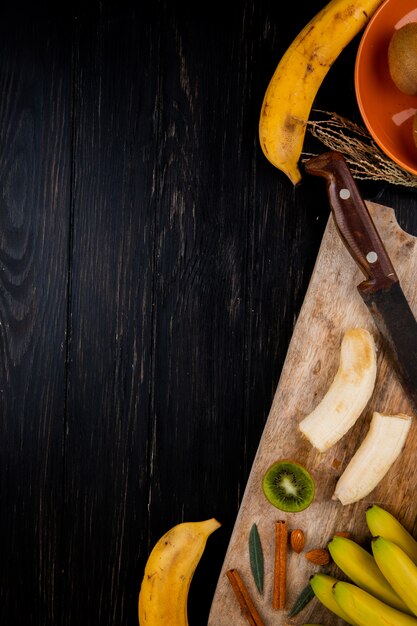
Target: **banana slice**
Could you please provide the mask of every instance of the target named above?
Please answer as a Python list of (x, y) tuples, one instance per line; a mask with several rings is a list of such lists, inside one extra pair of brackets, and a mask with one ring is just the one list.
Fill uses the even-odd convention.
[(358, 501), (367, 495), (373, 490), (386, 474), (403, 449), (411, 424), (412, 418), (404, 414), (390, 416), (374, 412), (372, 418), (369, 431), (347, 466), (337, 483), (334, 494), (332, 499), (338, 499), (344, 505)]
[(329, 389), (316, 408), (299, 423), (299, 430), (320, 452), (324, 452), (338, 441), (354, 424), (363, 411), (371, 396), (374, 388), (377, 370), (376, 349), (372, 335), (367, 330), (360, 328), (347, 329), (342, 339), (339, 368)]

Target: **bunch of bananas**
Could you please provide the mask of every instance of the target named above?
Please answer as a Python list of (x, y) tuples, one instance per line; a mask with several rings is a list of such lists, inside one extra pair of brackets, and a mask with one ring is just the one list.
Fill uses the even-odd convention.
[(332, 612), (354, 626), (372, 625), (379, 626), (417, 626), (417, 542), (399, 521), (396, 517), (375, 503), (366, 511), (366, 521), (372, 536), (372, 554), (351, 539), (337, 535), (328, 543), (328, 548), (334, 562), (349, 580), (340, 580), (325, 573), (315, 573), (309, 581), (318, 600)]
[(203, 554), (209, 535), (221, 526), (216, 519), (212, 518), (201, 522), (186, 522), (178, 524), (172, 528), (157, 541), (147, 561), (139, 595), (138, 612), (140, 626), (188, 626), (187, 605), (189, 589), (194, 572)]

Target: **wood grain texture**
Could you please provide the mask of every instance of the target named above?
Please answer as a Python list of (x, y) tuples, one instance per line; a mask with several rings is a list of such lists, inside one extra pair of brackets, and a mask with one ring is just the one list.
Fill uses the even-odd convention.
[[(204, 21), (192, 12), (181, 19), (168, 8), (163, 28), (165, 36), (161, 44), (164, 80), (161, 85), (160, 125), (168, 131), (161, 145), (161, 165), (157, 186), (154, 346), (154, 384), (151, 413), (154, 434), (151, 485), (150, 540), (152, 544), (176, 520), (201, 518), (216, 516), (224, 523), (231, 522), (238, 506), (239, 463), (227, 462), (238, 454), (241, 441), (245, 372), (246, 274), (248, 247), (247, 235), (250, 210), (243, 174), (250, 166), (250, 151), (239, 151), (248, 128), (248, 110), (238, 102), (239, 95), (249, 87), (250, 68), (241, 66), (233, 78), (233, 68), (239, 66), (239, 55), (248, 54), (242, 41), (242, 25), (233, 22), (224, 24), (211, 12)], [(208, 559), (194, 580), (189, 607), (190, 623), (203, 623), (208, 612), (217, 572), (214, 561)], [(223, 535), (214, 544), (218, 557), (225, 546)], [(223, 472), (226, 467), (231, 479), (229, 488), (225, 489)], [(220, 50), (219, 44), (228, 30), (229, 42)], [(225, 56), (229, 59), (229, 70), (220, 72)], [(215, 70), (209, 77), (202, 69), (209, 65)], [(236, 125), (242, 130), (238, 135), (230, 131)], [(227, 502), (233, 502), (232, 511), (228, 511)], [(218, 106), (219, 93), (223, 104)], [(233, 177), (229, 165), (233, 162)]]
[[(0, 596), (0, 623), (37, 624), (55, 623), (59, 604), (62, 561), (62, 511), (63, 443), (65, 419), (66, 337), (68, 241), (70, 218), (71, 120), (70, 40), (63, 31), (59, 39), (49, 28), (34, 29), (19, 22), (14, 31), (2, 24), (0, 28), (1, 49), (0, 60), (0, 290), (0, 415), (1, 461), (0, 482), (1, 502), (0, 513), (1, 541)], [(17, 49), (15, 36), (22, 43)]]
[(156, 146), (153, 140), (157, 122), (157, 57), (155, 48), (158, 37), (149, 30), (150, 39), (141, 33), (135, 20), (111, 19), (104, 14), (99, 24), (85, 20), (77, 31), (75, 67), (75, 99), (73, 232), (71, 254), (71, 310), (66, 439), (65, 444), (65, 502), (66, 518), (64, 539), (67, 553), (66, 579), (69, 589), (65, 598), (62, 624), (124, 624), (137, 622), (137, 600), (140, 581), (139, 559), (148, 554), (149, 473), (152, 462), (152, 431), (148, 425), (152, 389), (153, 295), (155, 243), (154, 238), (155, 190), (151, 183), (158, 178)]
[[(285, 9), (275, 0), (235, 0), (204, 5), (177, 0), (147, 2), (106, 0), (16, 3), (0, 6), (0, 429), (1, 557), (0, 624), (137, 626), (137, 597), (146, 559), (154, 542), (175, 523), (217, 516), (223, 525), (211, 538), (192, 582), (189, 599), (190, 625), (205, 626), (221, 566), (330, 211), (322, 182), (307, 179), (296, 189), (265, 159), (258, 144), (257, 132), (261, 100), (278, 60), (299, 29), (323, 4), (322, 0), (292, 4)], [(343, 53), (320, 90), (317, 105), (358, 118), (352, 81), (347, 80), (356, 52), (355, 44)], [(368, 193), (394, 208), (404, 228), (417, 233), (414, 193), (377, 184)]]
[[(231, 568), (239, 568), (250, 590), (256, 595), (258, 608), (266, 623), (283, 624), (299, 624), (309, 621), (320, 622), (328, 617), (328, 611), (315, 600), (293, 621), (286, 617), (287, 611), (277, 611), (272, 608), (272, 583), (275, 519), (286, 519), (290, 529), (301, 528), (306, 534), (306, 550), (317, 547), (325, 547), (333, 532), (348, 531), (362, 544), (369, 540), (364, 513), (369, 503), (378, 502), (397, 515), (410, 530), (414, 531), (415, 513), (412, 503), (417, 484), (417, 477), (414, 470), (414, 455), (417, 433), (414, 421), (402, 454), (375, 490), (366, 498), (357, 503), (345, 507), (331, 499), (337, 479), (367, 431), (373, 410), (388, 414), (402, 412), (413, 415), (410, 404), (384, 354), (383, 344), (375, 328), (371, 317), (356, 288), (363, 278), (341, 241), (330, 218), (304, 302), (292, 338), (268, 418), (252, 468), (213, 601), (209, 623), (218, 626), (230, 624), (246, 624), (225, 579), (224, 572)], [(374, 393), (362, 416), (348, 434), (327, 452), (320, 454), (301, 436), (297, 428), (299, 421), (313, 409), (325, 393), (338, 367), (341, 339), (346, 329), (357, 326), (367, 328), (374, 335), (378, 352), (378, 372)], [(262, 476), (272, 463), (283, 458), (293, 458), (312, 471), (316, 484), (316, 497), (311, 506), (303, 512), (292, 514), (281, 513), (266, 501), (261, 488)], [(400, 229), (392, 210), (380, 205), (369, 205), (379, 231), (413, 309), (417, 313), (417, 289), (414, 279), (417, 268), (417, 239)], [(256, 593), (248, 561), (248, 540), (250, 529), (256, 523), (264, 546), (265, 566), (265, 589), (263, 597)], [(308, 581), (309, 576), (317, 570), (304, 556), (290, 551), (288, 556), (287, 610)]]

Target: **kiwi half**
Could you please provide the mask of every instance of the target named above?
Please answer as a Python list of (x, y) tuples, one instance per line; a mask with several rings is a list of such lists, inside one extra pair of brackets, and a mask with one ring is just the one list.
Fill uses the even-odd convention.
[(300, 464), (289, 460), (283, 460), (275, 463), (268, 469), (264, 475), (262, 482), (263, 492), (270, 503), (280, 510), (287, 512), (298, 512), (307, 508), (311, 503), (314, 497), (315, 491), (315, 484), (313, 479), (309, 472)]

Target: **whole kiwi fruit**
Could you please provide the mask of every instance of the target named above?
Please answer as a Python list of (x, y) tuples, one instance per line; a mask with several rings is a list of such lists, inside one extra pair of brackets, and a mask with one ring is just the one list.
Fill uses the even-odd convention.
[(395, 31), (391, 37), (388, 48), (388, 61), (389, 73), (396, 87), (406, 94), (413, 95), (417, 95), (417, 22), (412, 22), (404, 25)]

